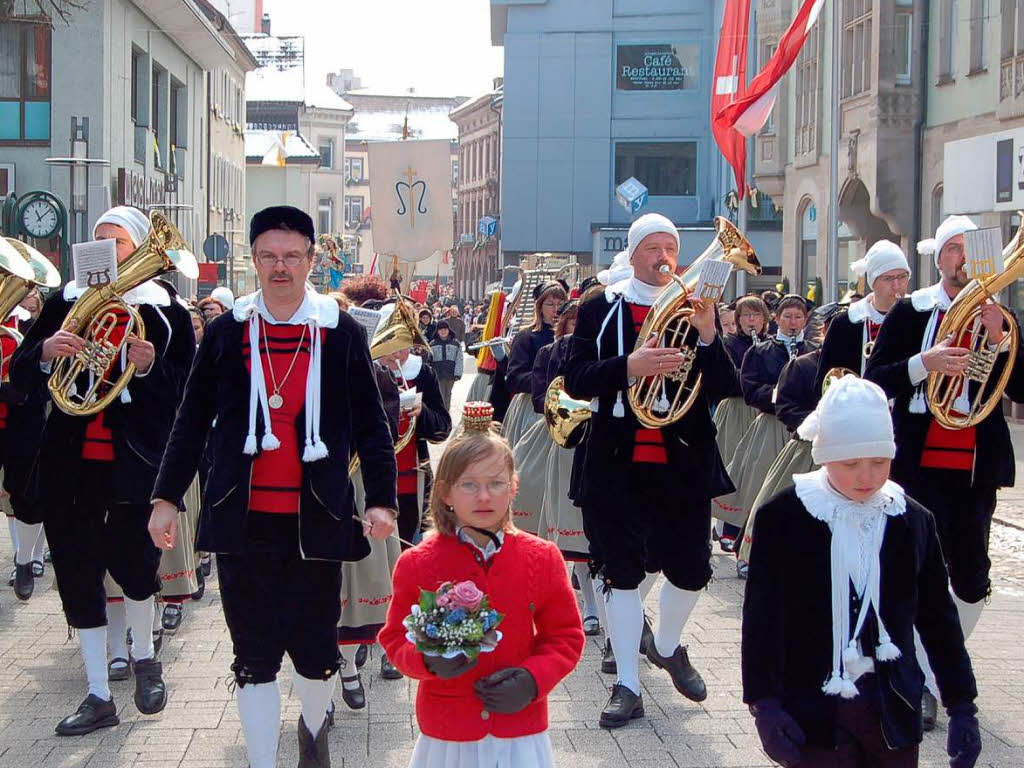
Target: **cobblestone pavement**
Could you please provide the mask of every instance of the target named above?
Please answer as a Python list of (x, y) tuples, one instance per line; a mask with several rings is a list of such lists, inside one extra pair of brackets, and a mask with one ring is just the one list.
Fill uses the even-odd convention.
[[(205, 599), (189, 605), (181, 629), (165, 639), (162, 655), (170, 698), (165, 712), (155, 717), (140, 716), (132, 703), (133, 681), (111, 684), (122, 725), (79, 738), (59, 739), (52, 733), (56, 721), (76, 707), (84, 695), (84, 677), (76, 641), (69, 642), (51, 572), (46, 572), (30, 602), (19, 604), (8, 587), (0, 587), (0, 768), (31, 766), (159, 766), (194, 768), (246, 765), (245, 751), (232, 693), (228, 686), (231, 646), (221, 611), (216, 578), (209, 582)], [(742, 703), (738, 658), (742, 583), (735, 578), (732, 558), (715, 551), (715, 579), (701, 599), (684, 633), (692, 658), (705, 677), (711, 695), (699, 706), (676, 694), (666, 674), (641, 661), (641, 680), (648, 717), (616, 732), (603, 731), (595, 725), (612, 679), (599, 673), (599, 642), (590, 637), (582, 663), (550, 696), (551, 732), (558, 765), (582, 768), (621, 766), (652, 768), (773, 765), (760, 749), (753, 722)], [(1024, 767), (1024, 668), (1019, 638), (1024, 632), (1024, 530), (997, 523), (993, 528), (992, 549), (996, 589), (969, 646), (979, 680), (984, 749), (979, 765), (1002, 768)], [(379, 655), (376, 648), (363, 672), (368, 708), (353, 713), (338, 699), (337, 723), (330, 735), (333, 765), (346, 768), (406, 765), (415, 738), (414, 685), (411, 681), (384, 682), (379, 675)], [(280, 766), (297, 764), (295, 727), (300, 707), (291, 690), (291, 669), (287, 662), (280, 679), (284, 696)], [(930, 768), (946, 766), (944, 717), (923, 744), (921, 765)], [(1012, 515), (1024, 507), (1024, 482), (1007, 492), (1000, 507)], [(11, 552), (6, 537), (0, 536), (0, 562), (10, 562)], [(647, 604), (650, 614), (657, 615), (657, 586)], [(456, 390), (454, 406), (459, 406), (467, 382)]]

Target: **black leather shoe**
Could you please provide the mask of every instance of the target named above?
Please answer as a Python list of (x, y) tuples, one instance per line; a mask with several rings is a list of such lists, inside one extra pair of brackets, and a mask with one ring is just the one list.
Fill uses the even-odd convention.
[(356, 652), (355, 659), (356, 668), (361, 669), (365, 664), (368, 657), (368, 644), (360, 644)]
[(108, 664), (108, 681), (123, 681), (128, 679), (131, 674), (131, 668), (129, 660), (123, 657), (114, 657)]
[(603, 728), (616, 728), (624, 726), (632, 720), (644, 717), (643, 697), (634, 693), (624, 685), (617, 683), (612, 688), (612, 692), (609, 700), (600, 715), (599, 725)]
[(200, 567), (203, 574), (204, 578), (209, 578), (212, 573), (212, 557), (209, 555), (205, 555), (200, 561)]
[(44, 563), (52, 563), (51, 549), (48, 547), (44, 549), (44, 558), (43, 556)]
[[(366, 707), (365, 690), (361, 682), (360, 676), (358, 674), (352, 677), (341, 677), (342, 687), (342, 699), (351, 710), (358, 710)], [(359, 683), (358, 688), (349, 689), (343, 684), (354, 680)]]
[(332, 698), (330, 702), (330, 706), (327, 712), (327, 717), (325, 727), (332, 728), (335, 724), (335, 703)]
[(579, 591), (581, 590), (581, 586), (575, 571), (573, 571), (571, 577), (571, 584), (574, 590)]
[(173, 632), (177, 630), (182, 622), (183, 614), (183, 608), (181, 604), (177, 603), (166, 603), (163, 609), (161, 621), (162, 628), (166, 631)]
[(617, 664), (611, 644), (609, 639), (606, 638), (600, 669), (603, 674), (617, 674)]
[(925, 689), (922, 696), (922, 724), (923, 730), (927, 732), (934, 730), (936, 725), (937, 711), (937, 702), (935, 697), (929, 690)]
[(645, 612), (644, 616), (642, 632), (639, 648), (639, 654), (643, 656), (647, 655), (647, 648), (654, 646), (654, 634), (647, 616)]
[(298, 739), (299, 755), (298, 768), (330, 768), (331, 764), (327, 738), (328, 732), (326, 722), (322, 725), (316, 738), (314, 739), (300, 714), (298, 725)]
[(164, 709), (167, 700), (165, 683), (162, 679), (162, 664), (154, 659), (148, 659), (134, 662), (133, 669), (136, 679), (136, 687), (134, 699), (136, 706), (140, 713), (150, 715), (158, 713)]
[(16, 597), (22, 601), (26, 601), (30, 599), (33, 593), (34, 587), (34, 579), (31, 562), (24, 564), (16, 564), (15, 569), (15, 578), (14, 589)]
[(386, 680), (398, 680), (403, 678), (403, 674), (393, 666), (389, 660), (386, 654), (382, 654), (381, 659), (381, 677)]
[(62, 736), (74, 736), (88, 734), (100, 728), (115, 726), (119, 724), (119, 720), (116, 709), (112, 699), (105, 701), (90, 693), (81, 704), (75, 713), (64, 718), (55, 728), (55, 734)]
[(677, 691), (692, 701), (699, 702), (705, 700), (707, 696), (706, 686), (700, 675), (689, 662), (687, 648), (678, 645), (671, 657), (664, 657), (659, 654), (655, 644), (652, 639), (647, 650), (647, 657), (652, 664), (668, 672)]
[(198, 566), (195, 570), (197, 581), (197, 590), (191, 594), (191, 599), (198, 601), (204, 597), (205, 593), (206, 584), (202, 566)]

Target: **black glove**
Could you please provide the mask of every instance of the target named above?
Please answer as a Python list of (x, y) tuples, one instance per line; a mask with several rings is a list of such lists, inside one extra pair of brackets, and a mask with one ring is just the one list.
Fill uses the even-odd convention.
[(529, 671), (523, 668), (506, 668), (478, 680), (474, 684), (475, 692), (488, 711), (504, 714), (513, 714), (522, 710), (536, 699), (538, 692), (536, 682)]
[(947, 747), (947, 753), (950, 758), (950, 768), (973, 768), (981, 752), (980, 727), (976, 716), (977, 708), (973, 703), (955, 705), (946, 709), (949, 717)]
[(799, 763), (801, 756), (800, 748), (806, 742), (806, 736), (795, 720), (783, 709), (778, 699), (762, 699), (755, 703), (752, 708), (759, 737), (767, 755), (786, 768), (791, 768)]
[(442, 679), (451, 679), (466, 673), (477, 665), (478, 659), (470, 659), (461, 653), (455, 657), (450, 659), (439, 656), (432, 656), (424, 655), (424, 664), (431, 673)]

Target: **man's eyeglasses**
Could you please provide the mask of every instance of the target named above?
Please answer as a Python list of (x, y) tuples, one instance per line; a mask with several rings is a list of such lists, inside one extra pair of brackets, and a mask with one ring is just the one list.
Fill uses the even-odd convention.
[(284, 256), (280, 256), (272, 254), (261, 254), (254, 256), (254, 260), (262, 266), (267, 268), (275, 266), (279, 261), (289, 268), (297, 267), (308, 256), (296, 254), (289, 254)]

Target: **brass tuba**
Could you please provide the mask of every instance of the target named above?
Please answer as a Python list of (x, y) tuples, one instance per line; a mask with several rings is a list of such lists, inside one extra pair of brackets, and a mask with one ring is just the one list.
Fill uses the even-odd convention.
[(673, 279), (655, 300), (638, 336), (635, 348), (639, 348), (652, 336), (658, 338), (662, 345), (679, 348), (684, 356), (684, 363), (675, 371), (638, 378), (629, 388), (629, 401), (638, 421), (647, 428), (661, 428), (674, 423), (683, 417), (696, 400), (701, 384), (701, 374), (694, 370), (698, 335), (689, 321), (695, 311), (693, 294), (699, 279), (702, 263), (711, 260), (723, 260), (753, 275), (760, 274), (761, 268), (753, 247), (732, 223), (722, 217), (715, 217), (716, 237), (704, 252), (679, 276), (672, 274), (665, 265), (661, 269)]
[[(409, 304), (400, 294), (396, 292), (394, 309), (391, 313), (376, 330), (370, 344), (371, 359), (377, 360), (386, 355), (416, 346), (422, 347), (429, 351), (430, 347), (421, 330)], [(414, 435), (417, 418), (411, 417), (407, 430), (395, 441), (394, 452), (396, 456), (406, 447)], [(353, 453), (349, 466), (349, 476), (353, 475), (358, 470), (360, 463), (358, 455)]]
[[(71, 357), (55, 358), (48, 386), (54, 404), (64, 412), (74, 416), (92, 416), (102, 411), (115, 400), (129, 383), (137, 368), (129, 362), (117, 380), (111, 381), (105, 378), (131, 333), (145, 340), (145, 325), (138, 310), (126, 303), (122, 298), (125, 293), (155, 277), (176, 269), (191, 280), (198, 276), (198, 266), (183, 237), (174, 225), (158, 212), (150, 212), (151, 231), (148, 236), (125, 261), (118, 265), (117, 276), (115, 283), (88, 288), (73, 306), (62, 324), (61, 330), (74, 333), (85, 340), (85, 349)], [(118, 323), (118, 312), (125, 312), (129, 318), (122, 337), (116, 344), (110, 339)], [(78, 376), (87, 372), (93, 373), (93, 382), (83, 395), (76, 394), (75, 387)]]
[(589, 403), (572, 398), (566, 391), (563, 376), (556, 376), (547, 388), (544, 404), (544, 417), (552, 440), (562, 448), (574, 448), (582, 442), (586, 434), (586, 427), (592, 414)]
[[(15, 328), (2, 324), (11, 312), (23, 299), (35, 284), (33, 280), (34, 270), (28, 261), (14, 244), (13, 238), (0, 238), (0, 335), (13, 339), (17, 348), (23, 342), (23, 335)], [(6, 363), (10, 362), (4, 359), (0, 350), (0, 368), (3, 372), (2, 382), (10, 381)]]
[[(1004, 251), (1004, 267), (1002, 271), (981, 279), (972, 279), (958, 295), (944, 316), (935, 337), (938, 341), (949, 337), (953, 346), (966, 346), (969, 350), (968, 368), (964, 373), (951, 375), (931, 371), (927, 378), (927, 402), (932, 415), (941, 426), (954, 430), (975, 426), (986, 418), (999, 405), (1011, 374), (1020, 341), (1015, 317), (1005, 308), (996, 304), (1008, 328), (1007, 334), (997, 349), (989, 349), (988, 334), (980, 319), (982, 307), (991, 302), (1000, 291), (1024, 276), (1024, 239), (1019, 231)], [(962, 389), (971, 387), (973, 381), (975, 393), (969, 396), (968, 413), (962, 413), (954, 407)], [(997, 381), (991, 386), (990, 379), (999, 355), (1002, 350), (1008, 350), (1009, 354)], [(1017, 213), (1024, 218), (1024, 212)]]

